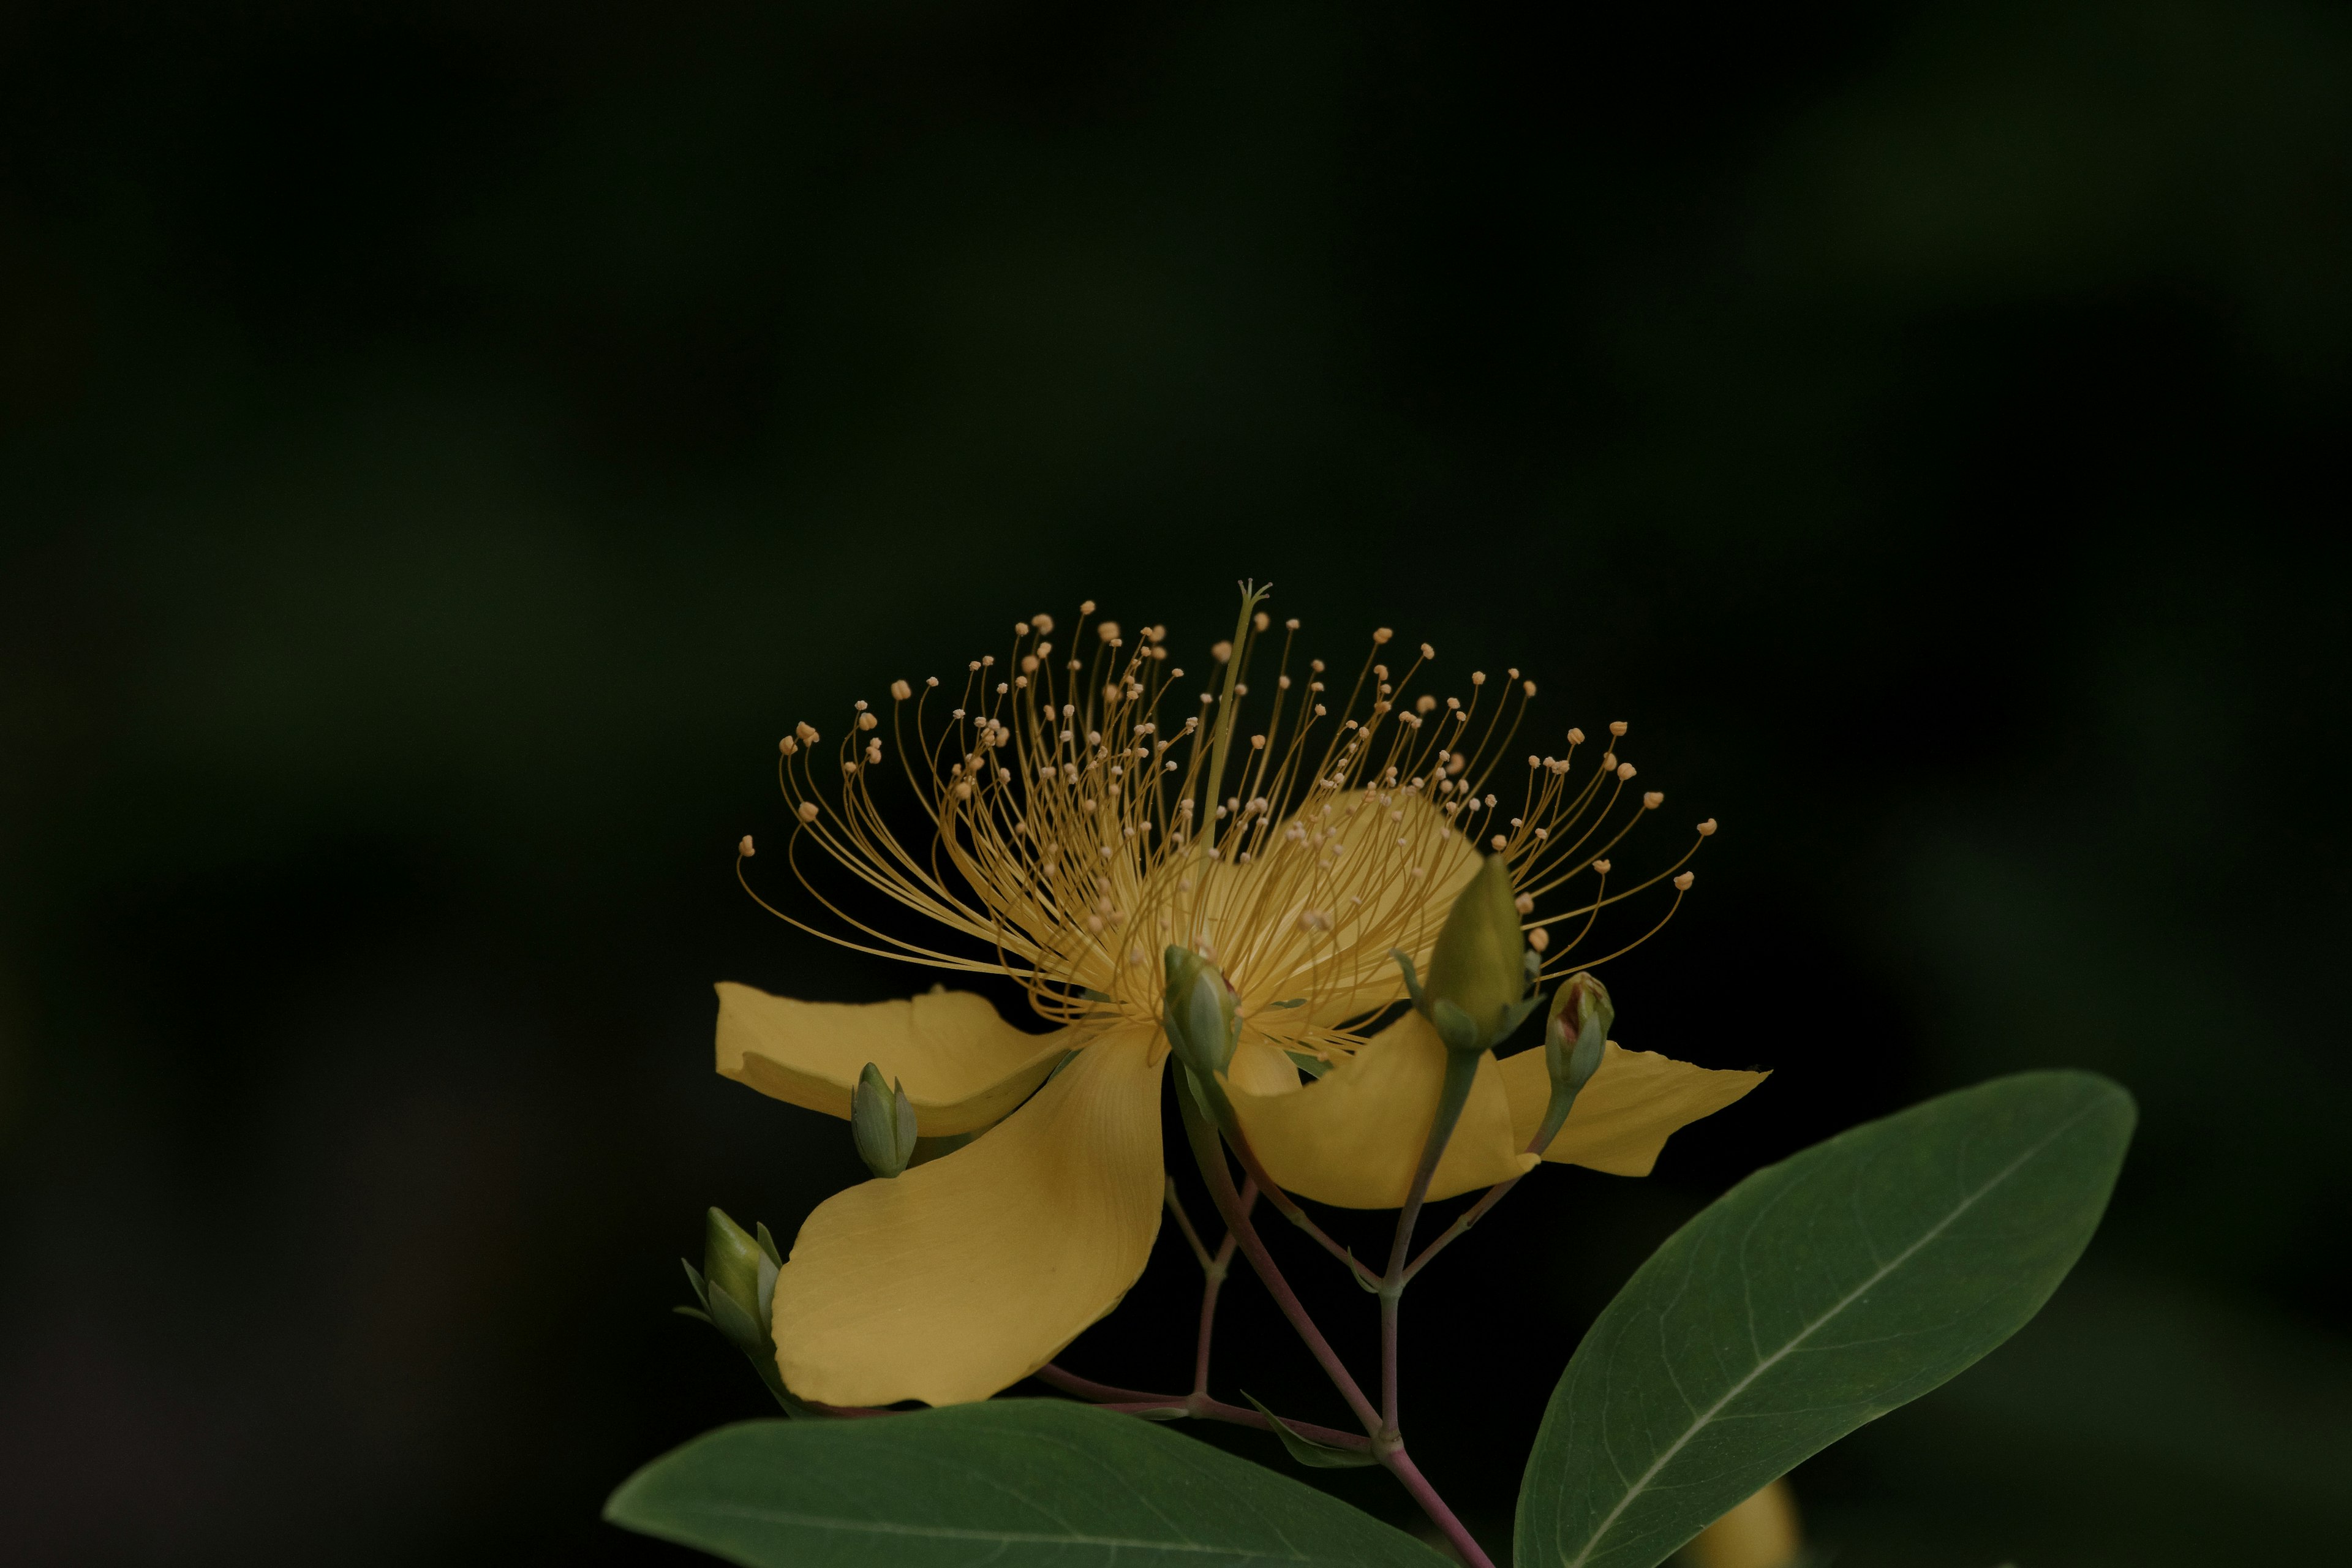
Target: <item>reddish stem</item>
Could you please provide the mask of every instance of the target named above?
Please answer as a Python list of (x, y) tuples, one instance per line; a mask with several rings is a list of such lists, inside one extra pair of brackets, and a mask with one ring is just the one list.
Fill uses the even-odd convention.
[(1382, 1463), (1392, 1471), (1472, 1568), (1495, 1568), (1495, 1564), (1413, 1463), (1401, 1445), (1382, 1456)]
[[(1215, 1315), (1221, 1292), (1237, 1244), (1236, 1236), (1229, 1230), (1213, 1258), (1204, 1258), (1204, 1284), (1198, 1333), (1193, 1392), (1196, 1396), (1205, 1396), (1208, 1385)], [(1247, 1216), (1260, 1194), (1257, 1184), (1253, 1180), (1244, 1184), (1240, 1196), (1242, 1213)]]
[(1488, 1189), (1474, 1205), (1458, 1217), (1441, 1236), (1431, 1242), (1404, 1270), (1403, 1280), (1408, 1283), (1444, 1248), (1471, 1227), (1487, 1213), (1523, 1178), (1515, 1176)]
[(1232, 1233), (1276, 1302), (1370, 1435), (1382, 1431), (1380, 1415), (1292, 1290), (1241, 1207), (1218, 1134), (1193, 1101), (1188, 1089), (1180, 1083), (1179, 1097), (1188, 1137), (1213, 1197)]

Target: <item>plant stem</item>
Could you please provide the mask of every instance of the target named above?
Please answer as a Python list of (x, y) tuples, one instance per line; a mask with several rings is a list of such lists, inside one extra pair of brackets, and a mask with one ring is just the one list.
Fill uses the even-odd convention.
[(1206, 1270), (1212, 1268), (1212, 1258), (1199, 1233), (1182, 1206), (1176, 1191), (1173, 1176), (1169, 1176), (1166, 1181), (1164, 1191), (1165, 1206), (1174, 1219), (1202, 1268)]
[(1265, 1194), (1286, 1219), (1306, 1233), (1345, 1267), (1367, 1288), (1377, 1288), (1381, 1278), (1355, 1258), (1349, 1251), (1324, 1232), (1286, 1192), (1267, 1175), (1237, 1123), (1229, 1132), (1229, 1140), (1248, 1177)]
[(1493, 1563), (1414, 1464), (1401, 1445), (1382, 1457), (1382, 1462), (1398, 1479), (1472, 1568), (1496, 1568)]
[[(1032, 1374), (1041, 1381), (1110, 1411), (1128, 1413), (1152, 1410), (1181, 1409), (1189, 1415), (1272, 1431), (1268, 1418), (1255, 1409), (1234, 1405), (1202, 1394), (1184, 1396), (1158, 1394), (1102, 1384), (1048, 1363)], [(1283, 1417), (1284, 1423), (1301, 1435), (1329, 1446), (1366, 1450), (1370, 1441), (1363, 1436)]]
[(1160, 1405), (1184, 1403), (1180, 1396), (1167, 1396), (1105, 1384), (1085, 1378), (1048, 1363), (1031, 1374), (1040, 1381), (1082, 1399), (1099, 1404), (1147, 1404)]
[(1434, 1173), (1466, 1100), (1484, 1054), (1449, 1050), (1440, 1100), (1406, 1200), (1400, 1211), (1387, 1268), (1380, 1285), (1382, 1415), (1385, 1429), (1399, 1430), (1399, 1321), (1402, 1295), (1408, 1279), (1406, 1266), (1413, 1229)]
[(1180, 1108), (1190, 1143), (1214, 1200), (1229, 1229), (1282, 1311), (1370, 1435), (1380, 1435), (1383, 1431), (1380, 1415), (1285, 1279), (1242, 1207), (1224, 1158), (1223, 1145), (1215, 1128), (1194, 1100), (1189, 1086), (1180, 1073), (1177, 1078)]
[[(1199, 1396), (1188, 1398), (1144, 1402), (1103, 1402), (1096, 1407), (1113, 1412), (1133, 1414), (1171, 1410), (1181, 1411), (1185, 1415), (1271, 1431), (1275, 1429), (1272, 1421), (1257, 1411)], [(1371, 1440), (1359, 1433), (1350, 1433), (1282, 1417), (1283, 1424), (1295, 1433), (1324, 1445), (1363, 1452), (1371, 1448)]]
[(1449, 1227), (1423, 1249), (1404, 1270), (1403, 1282), (1408, 1283), (1444, 1247), (1470, 1228), (1487, 1213), (1523, 1178), (1515, 1176), (1488, 1189), (1474, 1205), (1455, 1219)]
[[(1204, 1283), (1198, 1332), (1193, 1394), (1196, 1397), (1206, 1397), (1215, 1316), (1222, 1288), (1229, 1273), (1229, 1265), (1238, 1244), (1235, 1234), (1229, 1230), (1213, 1258), (1203, 1256)], [(1245, 1183), (1240, 1194), (1240, 1206), (1244, 1217), (1250, 1213), (1260, 1192), (1255, 1180)]]

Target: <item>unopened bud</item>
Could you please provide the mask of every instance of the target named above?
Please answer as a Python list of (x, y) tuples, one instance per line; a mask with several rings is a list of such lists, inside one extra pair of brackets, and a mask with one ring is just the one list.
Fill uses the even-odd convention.
[(877, 1178), (894, 1178), (903, 1173), (912, 1157), (917, 1137), (917, 1118), (902, 1084), (887, 1084), (876, 1063), (866, 1063), (853, 1091), (851, 1121), (855, 1142), (862, 1160)]
[(768, 1343), (770, 1332), (763, 1300), (763, 1268), (767, 1280), (773, 1278), (774, 1267), (755, 1239), (736, 1224), (725, 1212), (715, 1206), (707, 1210), (704, 1276), (706, 1300), (714, 1326), (747, 1354), (757, 1358)]
[(1588, 971), (1580, 971), (1567, 978), (1556, 994), (1549, 1016), (1555, 1026), (1565, 1022), (1570, 1039), (1580, 1037), (1590, 1027), (1596, 1027), (1604, 1038), (1613, 1026), (1614, 1010), (1607, 987)]
[(1550, 1095), (1543, 1121), (1530, 1150), (1539, 1153), (1548, 1148), (1568, 1118), (1578, 1094), (1597, 1072), (1603, 1060), (1614, 1014), (1606, 987), (1586, 971), (1572, 974), (1555, 995), (1544, 1036), (1544, 1058), (1550, 1083)]
[(1163, 1027), (1174, 1054), (1206, 1086), (1229, 1065), (1238, 1038), (1237, 998), (1220, 970), (1206, 956), (1172, 943), (1164, 950)]
[(1528, 961), (1507, 864), (1500, 856), (1489, 856), (1458, 898), (1433, 946), (1424, 993), (1428, 1016), (1450, 1048), (1484, 1051), (1500, 1041), (1525, 1014), (1520, 1003), (1528, 985)]

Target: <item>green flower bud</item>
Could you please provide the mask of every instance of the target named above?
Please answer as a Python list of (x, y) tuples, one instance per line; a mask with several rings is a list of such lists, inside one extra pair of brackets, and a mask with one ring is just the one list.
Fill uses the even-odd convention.
[(1204, 1084), (1211, 1084), (1230, 1062), (1238, 1040), (1237, 998), (1218, 967), (1190, 950), (1171, 943), (1164, 951), (1163, 1027), (1175, 1055)]
[[(1588, 972), (1580, 971), (1570, 976), (1553, 998), (1545, 1041), (1547, 1062), (1555, 1083), (1570, 1075), (1579, 1089), (1597, 1069), (1615, 1014), (1607, 988)], [(1580, 1073), (1573, 1072), (1579, 1058), (1590, 1056)]]
[(1614, 1011), (1606, 987), (1588, 972), (1577, 972), (1557, 992), (1549, 1015), (1543, 1047), (1551, 1089), (1546, 1114), (1533, 1147), (1538, 1152), (1548, 1147), (1567, 1119), (1576, 1098), (1604, 1060), (1608, 1033), (1613, 1025)]
[(894, 1178), (905, 1171), (912, 1158), (918, 1136), (918, 1120), (902, 1085), (887, 1084), (876, 1063), (866, 1063), (853, 1091), (851, 1121), (855, 1142), (862, 1159), (876, 1177)]
[(1450, 1048), (1484, 1051), (1500, 1041), (1528, 1010), (1521, 1002), (1528, 986), (1526, 944), (1506, 862), (1498, 856), (1490, 856), (1458, 898), (1436, 941), (1423, 985), (1424, 1010)]
[(759, 1244), (720, 1209), (714, 1206), (707, 1211), (704, 1281), (712, 1321), (727, 1337), (740, 1344), (751, 1334), (764, 1342), (767, 1331), (762, 1310), (762, 1265), (768, 1261)]

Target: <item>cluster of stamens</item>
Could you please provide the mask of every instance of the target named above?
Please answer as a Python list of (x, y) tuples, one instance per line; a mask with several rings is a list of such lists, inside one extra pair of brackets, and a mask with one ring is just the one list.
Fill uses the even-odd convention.
[[(1407, 694), (1435, 656), (1430, 646), (1395, 670), (1383, 627), (1341, 699), (1322, 659), (1295, 668), (1296, 619), (1284, 622), (1272, 687), (1250, 723), (1250, 672), (1275, 625), (1253, 602), (1235, 639), (1210, 650), (1223, 689), (1192, 692), (1157, 625), (1129, 637), (1087, 602), (1066, 647), (1046, 614), (1015, 624), (1008, 654), (971, 659), (950, 707), (939, 679), (893, 681), (888, 722), (861, 700), (831, 751), (806, 722), (780, 742), (780, 784), (797, 818), (786, 855), (794, 877), (841, 927), (827, 931), (766, 906), (801, 929), (857, 950), (947, 969), (1012, 975), (1044, 1016), (1066, 1022), (1109, 1013), (1157, 1018), (1165, 946), (1179, 942), (1220, 964), (1238, 994), (1244, 1024), (1281, 1045), (1328, 1058), (1354, 1048), (1363, 1026), (1401, 992), (1393, 950), (1425, 955), (1478, 852), (1505, 858), (1528, 939), (1547, 976), (1605, 961), (1576, 956), (1603, 910), (1670, 879), (1675, 901), (1639, 941), (1664, 924), (1693, 879), (1683, 868), (1715, 822), (1668, 868), (1612, 890), (1611, 854), (1664, 796), (1628, 789), (1637, 772), (1614, 751), (1628, 727), (1613, 722), (1597, 765), (1579, 765), (1583, 731), (1570, 728), (1560, 755), (1528, 754), (1516, 788), (1498, 779), (1538, 689), (1516, 668), (1499, 684), (1474, 671), (1467, 699)], [(887, 898), (971, 940), (987, 954), (915, 942), (861, 920), (811, 879), (804, 845)], [(909, 786), (928, 827), (919, 841), (898, 837), (877, 791), (893, 771)], [(1565, 907), (1538, 916), (1538, 904), (1562, 891)]]

